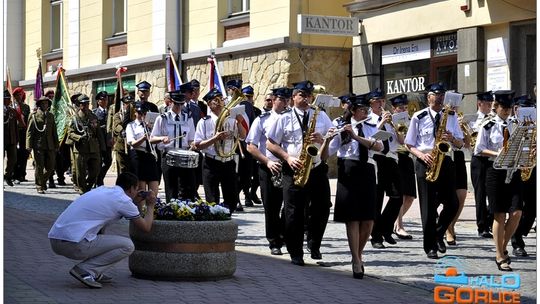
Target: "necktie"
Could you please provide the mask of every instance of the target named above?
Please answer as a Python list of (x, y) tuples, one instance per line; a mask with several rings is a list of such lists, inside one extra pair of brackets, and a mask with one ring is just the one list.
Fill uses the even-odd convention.
[(439, 127), (440, 121), (440, 115), (438, 112), (435, 117), (434, 126), (434, 136), (435, 138)]
[[(179, 132), (177, 132), (177, 127), (180, 128), (179, 124), (177, 123), (175, 123), (175, 136), (174, 147), (177, 148), (179, 147), (179, 143), (178, 145), (179, 140), (176, 138), (181, 132), (181, 128)], [(177, 113), (175, 117), (175, 122), (179, 122), (180, 120), (179, 116)]]
[[(359, 149), (359, 160), (364, 163), (367, 162), (368, 158), (368, 149), (363, 145), (359, 143), (358, 145)], [(365, 136), (363, 132), (363, 127), (361, 123), (359, 123), (358, 125), (357, 123), (358, 135), (358, 136), (363, 137)]]
[(145, 141), (146, 143), (146, 152), (151, 153), (150, 142), (149, 144), (147, 133), (148, 135), (148, 131), (146, 126), (143, 121), (141, 124), (144, 129), (144, 135), (146, 139)]
[[(388, 140), (384, 140), (383, 143), (384, 148), (383, 148), (382, 152), (383, 154), (387, 154), (389, 151), (389, 142)], [(387, 130), (385, 126), (384, 127), (384, 123), (382, 129), (382, 130), (386, 131)], [(382, 119), (381, 115), (378, 120), (380, 122)]]
[(309, 112), (307, 111), (305, 112), (304, 113), (302, 123), (303, 126), (302, 127), (303, 133), (306, 133), (307, 131), (309, 120)]

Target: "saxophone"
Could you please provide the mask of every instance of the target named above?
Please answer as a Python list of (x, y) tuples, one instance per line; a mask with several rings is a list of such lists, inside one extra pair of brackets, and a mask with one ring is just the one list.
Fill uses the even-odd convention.
[(442, 136), (446, 130), (447, 121), (450, 110), (450, 106), (446, 106), (443, 113), (442, 119), (438, 128), (435, 137), (435, 143), (431, 155), (433, 160), (432, 164), (428, 169), (426, 173), (426, 180), (430, 182), (434, 182), (438, 179), (443, 160), (445, 156), (450, 150), (450, 143), (442, 140)]
[(311, 134), (315, 131), (316, 122), (318, 114), (319, 114), (320, 108), (316, 106), (312, 106), (315, 111), (312, 117), (309, 122), (309, 126), (304, 136), (303, 143), (301, 151), (299, 158), (302, 164), (302, 168), (296, 171), (295, 172), (293, 177), (295, 185), (301, 187), (305, 186), (309, 178), (310, 173), (312, 166), (312, 161), (315, 156), (319, 153), (319, 149), (310, 139)]

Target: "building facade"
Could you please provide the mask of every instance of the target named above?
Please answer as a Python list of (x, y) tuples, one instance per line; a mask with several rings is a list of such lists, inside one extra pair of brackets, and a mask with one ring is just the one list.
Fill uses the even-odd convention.
[(405, 1), (389, 0), (357, 0), (345, 5), (348, 11), (362, 20), (362, 35), (354, 38), (352, 55), (353, 67), (353, 92), (366, 92), (376, 87), (384, 89), (388, 98), (406, 92), (410, 99), (424, 100), (425, 85), (437, 81), (443, 81), (449, 89), (453, 89), (465, 95), (463, 106), (463, 112), (476, 112), (476, 94), (487, 90), (512, 89), (518, 94), (532, 94), (536, 78), (536, 1), (518, 0), (446, 0), (442, 1), (424, 0)]

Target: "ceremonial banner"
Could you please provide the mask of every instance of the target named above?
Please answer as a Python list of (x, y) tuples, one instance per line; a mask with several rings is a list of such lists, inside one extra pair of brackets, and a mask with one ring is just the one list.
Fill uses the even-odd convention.
[(166, 57), (166, 73), (167, 91), (172, 91), (179, 90), (182, 81), (174, 56), (169, 46), (168, 48), (168, 53)]
[(76, 110), (72, 106), (68, 90), (64, 75), (64, 69), (60, 67), (57, 74), (55, 94), (52, 103), (51, 112), (54, 116), (56, 122), (57, 132), (58, 138), (61, 145), (64, 141), (64, 138), (72, 118), (76, 114)]
[(222, 78), (219, 72), (217, 61), (214, 56), (210, 56), (207, 60), (210, 65), (209, 82), (209, 86), (208, 90), (210, 90), (213, 88), (217, 88), (225, 97), (227, 94)]
[(122, 83), (122, 78), (121, 74), (127, 71), (127, 67), (118, 67), (116, 72), (117, 80), (117, 84), (115, 92), (114, 100), (115, 108), (114, 113), (117, 113), (121, 108), (121, 101), (124, 95)]
[(39, 48), (37, 52), (38, 58), (38, 67), (36, 76), (36, 80), (34, 90), (34, 99), (35, 101), (39, 100), (44, 93), (43, 90), (43, 81), (42, 68), (40, 54), (41, 56), (41, 51)]

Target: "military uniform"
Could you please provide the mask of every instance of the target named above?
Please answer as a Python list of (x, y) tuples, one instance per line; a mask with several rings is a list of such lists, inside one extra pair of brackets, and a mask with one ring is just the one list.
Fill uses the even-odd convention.
[[(20, 139), (18, 143), (17, 154), (17, 161), (14, 173), (14, 179), (21, 181), (26, 181), (26, 171), (29, 154), (27, 149), (25, 140), (28, 121), (27, 121), (31, 111), (29, 105), (22, 102), (20, 104), (16, 102), (16, 107), (20, 107), (20, 111), (22, 121), (18, 121), (18, 138)], [(15, 109), (18, 113), (19, 110)]]
[(92, 113), (97, 117), (100, 128), (100, 132), (102, 133), (102, 137), (106, 140), (105, 151), (101, 155), (101, 166), (100, 171), (97, 178), (96, 185), (100, 186), (104, 184), (104, 178), (112, 163), (112, 141), (111, 134), (107, 132), (107, 124), (108, 110), (100, 107), (92, 110)]
[(13, 175), (16, 164), (17, 154), (18, 132), (16, 116), (17, 114), (13, 108), (10, 105), (6, 105), (7, 99), (11, 99), (10, 93), (6, 90), (4, 94), (4, 154), (7, 159), (6, 164), (4, 175), (4, 179), (8, 185), (13, 186)]
[[(30, 115), (26, 137), (26, 145), (28, 148), (33, 150), (33, 156), (35, 163), (35, 182), (38, 193), (43, 193), (47, 189), (46, 184), (50, 176), (54, 173), (56, 154), (56, 152), (59, 148), (59, 142), (56, 130), (56, 125), (53, 114), (48, 111), (44, 112), (41, 108), (39, 108)], [(37, 102), (50, 102), (49, 98), (43, 97)]]
[[(110, 123), (113, 140), (113, 145), (112, 150), (114, 153), (116, 162), (117, 174), (125, 172), (133, 172), (130, 167), (130, 159), (128, 153), (128, 149), (126, 141), (126, 135), (125, 130), (127, 125), (131, 120), (131, 114), (128, 114), (123, 108), (113, 115)], [(123, 103), (129, 103), (133, 101), (132, 97), (128, 95), (123, 98)], [(130, 111), (131, 107), (128, 107), (128, 111)], [(113, 107), (112, 111), (114, 111)]]

